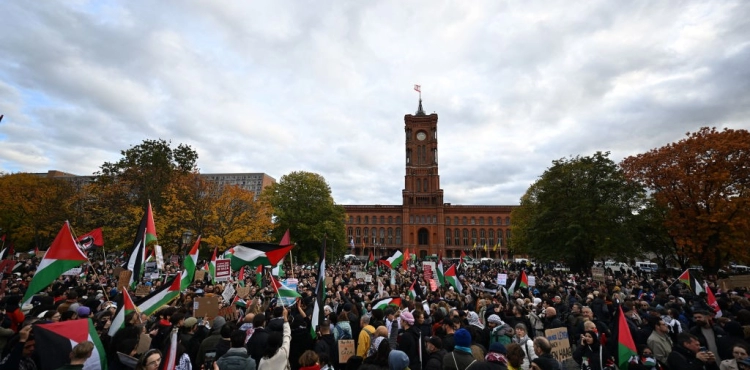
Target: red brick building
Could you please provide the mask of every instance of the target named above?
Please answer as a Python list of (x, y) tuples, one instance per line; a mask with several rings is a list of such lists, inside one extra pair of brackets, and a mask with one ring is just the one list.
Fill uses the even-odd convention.
[(421, 258), (441, 252), (446, 258), (459, 257), (461, 249), (471, 256), (496, 258), (507, 257), (507, 240), (511, 237), (510, 226), (510, 212), (516, 206), (488, 205), (454, 205), (445, 202), (439, 176), (437, 114), (424, 114), (421, 99), (416, 114), (405, 115), (405, 179), (401, 205), (344, 205), (346, 212), (346, 231), (350, 245), (354, 244), (354, 254), (365, 255), (372, 251), (377, 256), (391, 255), (396, 249), (407, 249)]

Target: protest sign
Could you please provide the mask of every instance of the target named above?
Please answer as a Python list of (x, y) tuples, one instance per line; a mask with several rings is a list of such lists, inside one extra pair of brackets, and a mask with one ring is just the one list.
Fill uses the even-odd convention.
[(136, 289), (135, 296), (142, 297), (143, 297), (151, 293), (151, 290), (149, 286), (145, 286), (141, 285), (142, 286), (137, 286)]
[(153, 261), (155, 262), (146, 262), (145, 265), (145, 273), (150, 275), (152, 273), (157, 272), (157, 262)]
[(215, 280), (218, 281), (224, 281), (228, 280), (231, 274), (231, 263), (229, 259), (217, 259), (216, 262), (215, 275), (216, 273)]
[(356, 272), (356, 279), (364, 279), (366, 275), (365, 272)]
[(214, 318), (218, 315), (219, 307), (219, 298), (215, 296), (209, 297), (197, 297), (195, 298), (193, 307), (194, 311), (194, 317), (204, 317)]
[(221, 316), (225, 318), (228, 322), (237, 320), (237, 310), (232, 306), (227, 306), (229, 307), (224, 307), (218, 310), (218, 316)]
[(528, 286), (530, 287), (534, 287), (536, 285), (535, 282), (535, 276), (529, 275), (528, 278)]
[(497, 278), (497, 285), (504, 286), (506, 285), (507, 281), (507, 274), (502, 273), (498, 273)]
[(572, 358), (572, 351), (570, 345), (567, 328), (563, 327), (563, 328), (550, 329), (545, 331), (545, 334), (552, 348), (551, 353), (556, 360), (562, 362), (571, 358)]
[(67, 271), (62, 274), (64, 276), (76, 276), (80, 274), (82, 270), (80, 267), (76, 267), (78, 268), (73, 268)]
[(249, 295), (250, 291), (250, 287), (245, 287), (239, 286), (236, 288), (237, 294), (236, 292), (237, 296), (243, 299), (247, 297)]
[(204, 270), (196, 270), (195, 273), (194, 277), (194, 281), (203, 281), (205, 277), (206, 273)]
[(592, 267), (591, 272), (592, 270), (592, 277), (594, 281), (605, 282), (605, 269), (602, 267)]
[(349, 360), (349, 358), (355, 355), (355, 344), (353, 339), (342, 339), (338, 341), (339, 363), (344, 364)]
[(120, 291), (124, 290), (129, 286), (129, 282), (132, 275), (132, 271), (128, 270), (124, 270), (120, 272), (117, 286)]
[(232, 284), (227, 284), (222, 294), (222, 298), (223, 298), (225, 302), (231, 302), (232, 299), (236, 291), (234, 288)]
[(367, 283), (371, 283), (372, 281), (372, 275), (366, 275), (364, 279), (365, 282)]
[(162, 247), (159, 245), (155, 245), (155, 249), (156, 261), (158, 269), (163, 270), (164, 270), (164, 261)]

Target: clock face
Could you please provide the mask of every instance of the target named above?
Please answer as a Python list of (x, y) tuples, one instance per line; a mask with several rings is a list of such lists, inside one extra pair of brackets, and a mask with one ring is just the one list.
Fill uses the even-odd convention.
[(416, 138), (420, 141), (422, 141), (426, 139), (426, 133), (421, 131), (417, 133)]

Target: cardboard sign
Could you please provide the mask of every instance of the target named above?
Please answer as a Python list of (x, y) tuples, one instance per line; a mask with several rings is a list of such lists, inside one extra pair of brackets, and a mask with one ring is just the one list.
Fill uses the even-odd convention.
[(39, 258), (43, 258), (46, 252), (47, 251), (39, 251), (37, 252), (36, 253), (36, 257)]
[(217, 259), (215, 266), (215, 281), (225, 281), (229, 279), (231, 275), (231, 263), (229, 259)]
[(194, 312), (193, 317), (204, 317), (214, 318), (218, 315), (219, 309), (219, 297), (213, 296), (211, 297), (196, 297), (193, 306)]
[(129, 270), (124, 270), (120, 272), (118, 281), (117, 286), (120, 291), (124, 290), (129, 286), (129, 282), (133, 272)]
[(592, 277), (594, 281), (603, 282), (605, 282), (605, 269), (602, 267), (592, 267), (591, 269), (592, 273)]
[(437, 279), (436, 272), (436, 266), (435, 262), (428, 261), (422, 263), (423, 269), (423, 276), (426, 281), (428, 281), (431, 279)]
[(236, 321), (237, 319), (237, 311), (234, 307), (230, 306), (228, 307), (224, 307), (220, 309), (219, 310), (218, 315), (224, 317), (228, 322), (231, 321)]
[(120, 273), (125, 270), (125, 269), (119, 266), (115, 268), (114, 267), (112, 276), (115, 277), (121, 276), (120, 275)]
[(138, 352), (136, 353), (144, 353), (150, 349), (150, 347), (152, 340), (149, 334), (147, 333), (142, 333), (140, 336), (140, 340), (139, 340), (137, 348)]
[(497, 285), (501, 286), (505, 286), (507, 282), (507, 274), (502, 273), (498, 273), (497, 278)]
[(145, 265), (145, 272), (146, 274), (150, 274), (154, 272), (157, 272), (157, 263), (155, 262), (146, 262)]
[(194, 281), (203, 281), (205, 277), (206, 273), (204, 270), (196, 270), (195, 273), (194, 277)]
[(535, 282), (535, 276), (530, 275), (526, 278), (528, 278), (528, 283), (529, 287), (532, 287), (536, 285)]
[(244, 287), (238, 286), (236, 289), (237, 293), (236, 291), (237, 296), (243, 299), (247, 298), (249, 295), (250, 291), (250, 287)]
[(364, 279), (365, 282), (367, 283), (371, 283), (372, 281), (372, 275), (366, 275)]
[(151, 288), (152, 287), (140, 285), (142, 286), (137, 286), (136, 289), (135, 296), (143, 297), (146, 296), (151, 293)]
[(333, 278), (331, 277), (326, 277), (325, 279), (325, 283), (326, 287), (329, 287), (333, 285)]
[(552, 350), (551, 352), (556, 360), (562, 362), (572, 358), (572, 351), (569, 340), (567, 328), (562, 328), (550, 329), (545, 331), (545, 335), (550, 343)]
[(338, 342), (339, 359), (339, 363), (344, 364), (348, 361), (349, 358), (355, 355), (355, 344), (353, 339), (340, 339)]

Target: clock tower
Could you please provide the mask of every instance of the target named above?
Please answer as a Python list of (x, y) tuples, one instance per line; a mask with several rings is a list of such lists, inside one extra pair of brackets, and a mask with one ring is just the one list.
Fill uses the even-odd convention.
[(405, 177), (405, 185), (402, 191), (404, 206), (416, 206), (435, 207), (443, 204), (443, 191), (440, 186), (438, 167), (438, 152), (437, 129), (438, 115), (434, 113), (429, 115), (424, 114), (421, 98), (415, 115), (405, 115)]

